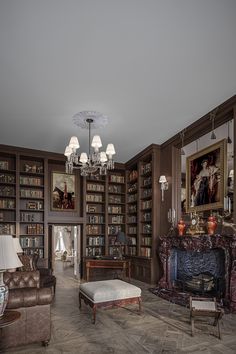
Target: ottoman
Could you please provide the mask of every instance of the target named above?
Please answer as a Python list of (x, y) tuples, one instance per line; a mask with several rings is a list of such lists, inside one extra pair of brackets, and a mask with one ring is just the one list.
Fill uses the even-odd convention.
[(92, 308), (93, 312), (93, 324), (96, 320), (96, 309), (99, 307), (104, 307), (123, 306), (129, 304), (139, 304), (139, 315), (141, 312), (141, 289), (129, 283), (127, 283), (118, 279), (113, 279), (115, 280), (111, 280), (88, 282), (80, 285), (79, 292), (79, 308), (81, 308), (81, 299)]

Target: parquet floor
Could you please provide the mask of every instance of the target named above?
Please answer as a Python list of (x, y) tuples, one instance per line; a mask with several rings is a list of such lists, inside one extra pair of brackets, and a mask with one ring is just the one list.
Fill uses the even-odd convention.
[(78, 310), (78, 282), (70, 275), (59, 273), (57, 277), (57, 287), (55, 300), (52, 307), (52, 339), (47, 349), (38, 344), (31, 345), (6, 351), (5, 353), (24, 354), (35, 354), (44, 353), (53, 354), (76, 353), (87, 354), (103, 354), (110, 353), (119, 354), (170, 353), (179, 353), (232, 354), (236, 354), (236, 315), (230, 314), (224, 315), (221, 325), (223, 339), (219, 340), (214, 334), (216, 330), (213, 326), (208, 324), (213, 320), (205, 318), (204, 322), (196, 322), (196, 334), (192, 338), (190, 332), (189, 313), (188, 309), (168, 302), (159, 298), (148, 291), (148, 285), (134, 280), (132, 283), (142, 288), (143, 306), (143, 312), (141, 316), (137, 314), (137, 306), (132, 305), (125, 308), (101, 309), (97, 310), (97, 320), (95, 325), (91, 323), (91, 309), (82, 303), (82, 310)]

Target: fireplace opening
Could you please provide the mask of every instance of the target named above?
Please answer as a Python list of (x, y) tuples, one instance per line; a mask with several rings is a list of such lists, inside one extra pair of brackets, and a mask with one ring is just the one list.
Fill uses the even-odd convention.
[(216, 296), (219, 298), (223, 298), (225, 291), (225, 253), (223, 249), (211, 249), (208, 251), (201, 252), (184, 250), (174, 248), (171, 250), (170, 265), (170, 278), (173, 286), (181, 291), (187, 291), (194, 294), (199, 294), (205, 296)]

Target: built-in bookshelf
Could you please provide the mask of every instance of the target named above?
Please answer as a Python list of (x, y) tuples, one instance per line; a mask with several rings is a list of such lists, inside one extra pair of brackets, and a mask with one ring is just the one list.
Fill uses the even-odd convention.
[[(107, 212), (108, 221), (107, 225), (108, 245), (108, 254), (111, 256), (117, 256), (117, 249), (116, 238), (119, 231), (125, 232), (125, 170), (116, 170), (109, 172), (108, 177), (108, 189)], [(125, 245), (121, 245), (122, 253), (125, 254)]]
[(86, 178), (86, 196), (85, 194), (86, 202), (86, 256), (89, 257), (100, 256), (105, 254), (105, 191), (105, 176), (91, 176)]
[(137, 165), (131, 167), (133, 168), (127, 172), (127, 216), (126, 220), (127, 224), (127, 235), (129, 239), (129, 242), (127, 248), (127, 255), (130, 256), (136, 256), (137, 254), (138, 237), (138, 174)]
[(25, 254), (33, 254), (37, 252), (40, 258), (44, 257), (44, 202), (45, 195), (44, 186), (44, 160), (32, 158), (25, 156), (20, 156), (19, 167), (19, 209), (20, 225), (19, 230), (20, 242)]
[(16, 232), (16, 159), (15, 155), (1, 153), (0, 158), (0, 234), (9, 234), (15, 236)]
[(150, 158), (146, 161), (142, 161), (140, 168), (140, 190), (141, 188), (140, 197), (140, 256), (142, 256), (150, 258), (152, 254), (152, 197), (153, 199), (152, 190), (152, 162)]

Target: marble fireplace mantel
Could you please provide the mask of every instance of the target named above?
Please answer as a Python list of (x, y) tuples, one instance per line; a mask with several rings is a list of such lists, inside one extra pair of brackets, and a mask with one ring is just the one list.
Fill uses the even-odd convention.
[(159, 255), (163, 268), (163, 275), (158, 284), (159, 287), (163, 289), (172, 290), (173, 286), (171, 279), (171, 253), (173, 249), (177, 249), (189, 251), (204, 252), (216, 249), (223, 249), (225, 256), (225, 283), (226, 287), (225, 291), (224, 300), (228, 305), (232, 311), (236, 311), (236, 235), (231, 236), (227, 235), (197, 235), (193, 236), (160, 236)]

